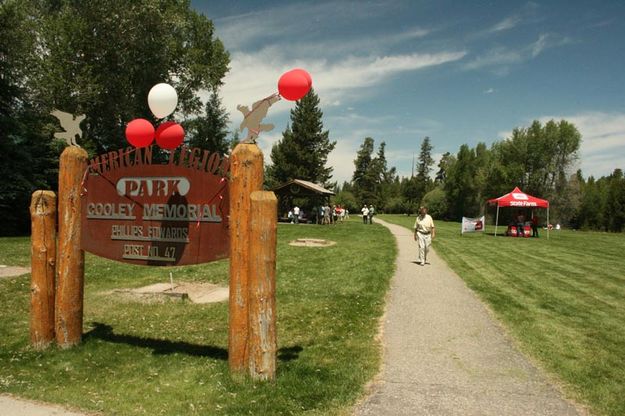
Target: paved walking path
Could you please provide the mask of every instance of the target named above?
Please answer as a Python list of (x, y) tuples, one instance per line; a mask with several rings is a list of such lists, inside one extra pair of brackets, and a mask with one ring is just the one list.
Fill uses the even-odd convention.
[(399, 250), (396, 273), (391, 284), (391, 291), (384, 324), (384, 362), (382, 372), (371, 393), (356, 409), (357, 416), (406, 415), (579, 415), (576, 410), (518, 350), (477, 297), (453, 271), (431, 250), (428, 259), (429, 264), (422, 266), (416, 264), (416, 244), (410, 231), (405, 228), (387, 223), (376, 220), (391, 230), (397, 240)]
[(8, 395), (0, 395), (0, 415), (7, 416), (85, 416), (85, 414), (73, 412), (59, 406), (35, 402), (23, 399), (18, 399)]

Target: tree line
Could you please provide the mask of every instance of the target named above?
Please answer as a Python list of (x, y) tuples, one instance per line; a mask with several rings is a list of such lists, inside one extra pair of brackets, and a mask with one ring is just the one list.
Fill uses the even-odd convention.
[[(444, 152), (435, 170), (432, 154), (433, 146), (429, 137), (423, 139), (411, 177), (399, 177), (394, 167), (388, 168), (384, 153), (386, 142), (380, 142), (376, 154), (374, 138), (365, 138), (356, 156), (352, 180), (344, 182), (337, 190), (336, 202), (355, 210), (364, 204), (373, 204), (381, 212), (413, 214), (420, 205), (426, 205), (435, 217), (458, 222), (462, 216), (475, 217), (485, 214), (494, 216), (494, 209), (489, 209), (486, 200), (510, 192), (516, 185), (526, 193), (551, 201), (551, 222), (575, 228), (622, 232), (625, 228), (625, 179), (622, 169), (617, 169), (610, 175), (599, 178), (584, 177), (581, 170), (575, 170), (582, 138), (576, 127), (565, 120), (544, 122), (534, 121), (529, 127), (515, 128), (507, 139), (494, 142), (490, 147), (480, 142), (474, 148), (464, 143), (455, 154)], [(509, 209), (500, 213), (505, 221), (512, 213)]]
[(124, 131), (126, 123), (135, 118), (145, 118), (157, 124), (147, 105), (147, 94), (152, 86), (165, 81), (176, 88), (179, 99), (176, 117), (185, 127), (187, 144), (223, 154), (229, 151), (232, 139), (228, 127), (228, 115), (222, 107), (218, 92), (229, 65), (229, 56), (220, 40), (215, 36), (212, 21), (191, 9), (189, 0), (138, 0), (130, 2), (108, 0), (78, 2), (67, 0), (7, 0), (0, 3), (0, 142), (0, 215), (4, 218), (3, 235), (28, 233), (29, 227), (28, 205), (31, 193), (37, 189), (57, 189), (58, 156), (66, 144), (54, 139), (54, 132), (62, 131), (57, 119), (49, 115), (53, 108), (76, 115), (85, 114), (87, 118), (80, 124), (84, 135), (77, 141), (91, 156), (126, 146)]

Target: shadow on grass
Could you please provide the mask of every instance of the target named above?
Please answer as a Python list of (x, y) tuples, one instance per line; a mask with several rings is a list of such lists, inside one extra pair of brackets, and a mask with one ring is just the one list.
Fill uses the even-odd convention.
[(279, 361), (286, 362), (295, 360), (299, 358), (299, 354), (303, 349), (300, 345), (289, 347), (283, 347), (278, 350), (277, 358)]
[[(113, 343), (123, 344), (143, 348), (151, 348), (154, 355), (166, 355), (175, 353), (179, 353), (199, 357), (206, 357), (221, 360), (228, 360), (228, 351), (220, 347), (194, 344), (181, 341), (172, 341), (161, 339), (142, 337), (131, 335), (115, 334), (111, 326), (103, 323), (93, 322), (93, 329), (84, 334), (84, 339), (87, 340), (91, 338)], [(299, 358), (299, 353), (304, 349), (300, 346), (296, 345), (291, 347), (283, 347), (278, 350), (278, 360), (285, 362), (295, 360)]]
[(91, 338), (113, 343), (124, 344), (144, 348), (151, 348), (154, 355), (166, 355), (176, 353), (186, 354), (191, 356), (206, 357), (222, 360), (228, 360), (228, 351), (223, 348), (212, 346), (201, 345), (180, 341), (172, 341), (131, 335), (117, 334), (113, 332), (113, 328), (109, 325), (100, 323), (94, 321), (92, 330), (84, 334), (85, 341)]

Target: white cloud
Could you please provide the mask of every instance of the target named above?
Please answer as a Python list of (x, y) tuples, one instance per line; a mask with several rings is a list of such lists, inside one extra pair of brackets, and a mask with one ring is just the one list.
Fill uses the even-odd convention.
[(548, 34), (541, 34), (537, 40), (537, 41), (530, 45), (531, 53), (531, 57), (534, 58), (541, 54), (544, 50), (551, 48), (563, 46), (567, 45), (573, 42), (571, 38), (561, 36), (547, 33)]
[(564, 119), (574, 124), (583, 136), (580, 152), (582, 172), (586, 175), (593, 175), (600, 176), (609, 174), (616, 168), (625, 168), (625, 113), (585, 112), (573, 115), (561, 117), (542, 117), (542, 122), (551, 119)]
[(218, 36), (229, 50), (241, 50), (260, 43), (281, 43), (288, 47), (296, 49), (309, 46), (326, 45), (332, 49), (345, 47), (358, 48), (371, 48), (382, 43), (396, 43), (416, 39), (427, 35), (430, 30), (418, 27), (410, 28), (402, 32), (350, 39), (345, 38), (338, 42), (311, 42), (311, 39), (317, 38), (347, 22), (358, 22), (364, 25), (374, 21), (391, 10), (386, 2), (333, 1), (331, 2), (300, 2), (266, 8), (248, 13), (230, 16), (214, 20)]
[[(543, 123), (553, 119), (558, 120), (564, 119), (574, 124), (582, 135), (582, 142), (580, 152), (581, 169), (585, 176), (601, 176), (609, 174), (616, 168), (625, 168), (624, 156), (625, 152), (625, 113), (591, 112), (583, 112), (570, 115), (542, 116), (537, 119)], [(498, 132), (499, 137), (506, 138), (511, 136), (511, 131)], [(531, 120), (526, 120), (526, 125), (530, 124)]]
[(354, 162), (358, 149), (362, 143), (362, 140), (340, 138), (337, 142), (335, 149), (328, 155), (328, 165), (333, 167), (333, 174), (332, 181), (337, 181), (340, 185), (345, 181), (350, 181), (353, 175), (354, 169)]
[(493, 88), (491, 87), (483, 91), (483, 94), (492, 94), (496, 92), (497, 91)]
[(483, 55), (479, 56), (465, 64), (464, 68), (468, 70), (473, 70), (480, 69), (484, 67), (501, 66), (519, 63), (524, 60), (522, 53), (519, 51), (510, 50), (502, 47), (498, 47), (489, 51)]
[[(349, 56), (337, 62), (329, 62), (325, 60), (305, 60), (289, 59), (274, 47), (264, 49), (256, 53), (237, 52), (232, 54), (230, 71), (225, 78), (222, 90), (223, 104), (235, 122), (240, 118), (240, 114), (236, 113), (236, 105), (241, 104), (250, 104), (277, 91), (277, 81), (281, 74), (294, 67), (305, 67), (312, 75), (314, 88), (322, 98), (322, 105), (338, 105), (346, 96), (346, 91), (349, 91), (349, 99), (354, 100), (365, 94), (363, 87), (372, 87), (380, 85), (399, 73), (419, 70), (459, 60), (467, 53), (463, 51), (446, 51), (435, 53), (361, 57)], [(272, 106), (271, 115), (291, 109), (292, 103), (281, 101)], [(368, 94), (374, 93), (369, 90)]]
[(521, 16), (511, 16), (504, 19), (499, 22), (489, 29), (489, 33), (494, 33), (503, 31), (511, 29), (517, 26), (521, 21)]
[(509, 66), (522, 63), (537, 57), (545, 51), (552, 48), (564, 46), (573, 42), (570, 38), (554, 34), (545, 33), (547, 34), (540, 34), (537, 40), (521, 48), (514, 49), (503, 47), (497, 47), (492, 49), (464, 64), (463, 68), (467, 70), (475, 70), (483, 68), (494, 68), (497, 74), (505, 75)]
[(547, 46), (547, 35), (545, 34), (541, 34), (536, 42), (532, 45), (531, 46), (531, 53), (532, 57), (535, 57), (539, 55)]

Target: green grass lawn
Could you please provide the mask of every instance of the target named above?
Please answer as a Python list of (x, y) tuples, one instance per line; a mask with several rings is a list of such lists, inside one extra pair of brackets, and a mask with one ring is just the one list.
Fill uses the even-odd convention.
[(6, 237), (4, 238), (0, 238), (0, 264), (5, 265), (26, 267), (30, 265), (30, 237)]
[[(434, 246), (437, 252), (494, 311), (499, 318), (504, 322), (525, 351), (564, 383), (566, 391), (576, 399), (589, 405), (597, 414), (625, 416), (625, 260), (625, 235), (564, 230), (552, 233), (549, 241), (544, 230), (539, 239), (528, 239), (493, 236), (494, 227), (487, 227), (488, 234), (460, 235), (460, 224), (437, 221), (437, 234)], [(385, 215), (380, 218), (412, 229), (414, 217)]]
[[(86, 255), (85, 333), (83, 344), (70, 350), (51, 349), (44, 352), (33, 351), (28, 345), (29, 276), (0, 280), (0, 392), (10, 392), (19, 396), (65, 404), (92, 411), (123, 415), (223, 414), (228, 415), (346, 414), (364, 391), (364, 386), (378, 371), (381, 347), (374, 341), (396, 255), (395, 239), (380, 225), (367, 226), (355, 221), (335, 226), (280, 225), (279, 230), (277, 290), (278, 328), (278, 371), (276, 384), (233, 381), (229, 376), (227, 358), (227, 303), (198, 305), (176, 301), (153, 304), (116, 297), (102, 293), (117, 288), (139, 287), (151, 283), (168, 281), (170, 269), (176, 281), (201, 281), (228, 284), (228, 261), (169, 269), (130, 266)], [(28, 265), (29, 240), (23, 239), (0, 239), (0, 264)], [(324, 248), (290, 247), (288, 241), (301, 237), (325, 238), (338, 242), (335, 246)]]

